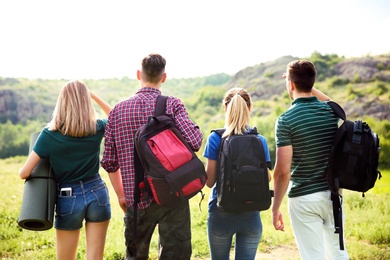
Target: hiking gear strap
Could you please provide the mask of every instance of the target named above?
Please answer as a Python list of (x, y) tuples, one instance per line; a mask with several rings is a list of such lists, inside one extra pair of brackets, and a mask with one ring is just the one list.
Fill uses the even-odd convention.
[(345, 112), (341, 106), (335, 102), (333, 101), (327, 101), (326, 103), (331, 107), (335, 114), (339, 117), (344, 121), (346, 121), (346, 116)]
[(164, 115), (166, 110), (166, 104), (168, 97), (169, 96), (160, 95), (157, 97), (156, 104), (154, 114), (154, 116), (157, 116)]
[[(144, 182), (146, 186), (148, 183), (143, 181), (145, 180), (144, 171), (143, 167), (135, 146), (134, 147), (134, 156), (133, 161), (134, 159), (135, 179), (135, 184), (133, 196), (134, 198), (133, 210), (134, 218), (134, 237), (136, 237), (137, 223), (137, 213), (138, 203), (140, 202), (141, 194), (140, 183)], [(154, 116), (157, 116), (165, 114), (166, 107), (166, 103), (168, 98), (168, 96), (159, 95), (157, 98), (155, 107)]]
[[(333, 212), (335, 227), (335, 234), (339, 234), (339, 238), (340, 250), (344, 250), (343, 232), (342, 211), (342, 202), (343, 198), (342, 197), (339, 193), (339, 187), (338, 178), (335, 178), (334, 189), (331, 186), (331, 197), (333, 208)], [(327, 101), (326, 103), (330, 106), (335, 114), (344, 121), (346, 121), (346, 116), (345, 112), (341, 106), (340, 105), (333, 101)]]
[(333, 208), (333, 213), (335, 225), (335, 234), (339, 234), (339, 238), (340, 250), (344, 250), (343, 231), (342, 212), (342, 197), (340, 194), (331, 192), (331, 197)]
[(137, 217), (137, 212), (138, 204), (140, 201), (140, 197), (141, 191), (139, 186), (140, 184), (143, 180), (143, 168), (136, 149), (134, 146), (134, 160), (135, 176), (134, 195), (133, 194), (134, 200), (133, 204), (134, 224), (134, 237), (136, 237)]

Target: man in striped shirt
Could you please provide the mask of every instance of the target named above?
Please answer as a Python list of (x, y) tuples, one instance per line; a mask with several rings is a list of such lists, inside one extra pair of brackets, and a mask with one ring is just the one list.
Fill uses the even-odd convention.
[(291, 107), (278, 117), (275, 128), (276, 154), (276, 162), (274, 172), (274, 188), (275, 194), (272, 209), (274, 229), (284, 231), (284, 221), (280, 209), (281, 203), (290, 183), (291, 187), (288, 193), (288, 209), (296, 241), (302, 259), (324, 259), (326, 254), (327, 259), (349, 259), (346, 250), (340, 250), (338, 235), (334, 233), (334, 219), (330, 191), (324, 174), (330, 152), (333, 139), (338, 126), (338, 118), (327, 104), (320, 101), (331, 100), (326, 95), (313, 87), (315, 81), (316, 71), (313, 63), (305, 60), (296, 60), (289, 63), (285, 75), (287, 91), (293, 101)]
[[(125, 100), (116, 104), (109, 114), (105, 135), (105, 148), (101, 164), (104, 169), (109, 173), (110, 180), (117, 195), (119, 203), (125, 214), (125, 229), (126, 259), (148, 259), (150, 241), (157, 223), (159, 232), (159, 259), (190, 259), (192, 250), (191, 241), (190, 218), (190, 211), (188, 201), (178, 208), (170, 209), (160, 206), (150, 197), (142, 197), (137, 210), (138, 217), (136, 233), (138, 237), (134, 237), (134, 225), (133, 216), (135, 171), (133, 158), (134, 154), (134, 137), (136, 130), (146, 123), (149, 116), (153, 115), (157, 98), (161, 93), (160, 89), (166, 78), (165, 68), (166, 62), (160, 54), (150, 54), (142, 60), (142, 68), (136, 72), (141, 85), (136, 94)], [(185, 107), (179, 98), (168, 97), (166, 109), (166, 114), (173, 118), (177, 127), (192, 149), (196, 152), (201, 146), (203, 137), (199, 127), (190, 120)]]

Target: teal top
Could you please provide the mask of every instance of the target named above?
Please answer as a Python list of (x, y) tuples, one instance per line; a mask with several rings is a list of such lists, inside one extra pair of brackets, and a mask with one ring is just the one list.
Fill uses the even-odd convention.
[(54, 171), (54, 175), (57, 182), (64, 183), (78, 181), (92, 176), (98, 173), (100, 165), (99, 159), (101, 142), (103, 138), (107, 122), (107, 119), (97, 119), (97, 129), (96, 134), (84, 137), (73, 137), (64, 135), (59, 131), (51, 131), (46, 128), (44, 128), (37, 139), (33, 149), (41, 158), (49, 160), (50, 164)]
[(307, 98), (299, 98), (293, 101), (292, 105), (289, 109), (279, 116), (276, 123), (275, 130), (275, 136), (276, 146), (279, 147), (292, 145), (293, 151), (291, 170), (291, 188), (288, 194), (289, 197), (295, 197), (310, 194), (321, 191), (329, 190), (326, 178), (324, 174), (330, 153), (331, 147), (335, 133), (338, 127), (338, 118), (333, 112), (329, 105), (324, 102), (319, 101), (316, 96)]

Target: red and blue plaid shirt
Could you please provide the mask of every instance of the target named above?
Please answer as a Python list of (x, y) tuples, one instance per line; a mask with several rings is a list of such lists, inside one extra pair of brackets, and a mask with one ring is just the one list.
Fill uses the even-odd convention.
[[(159, 89), (148, 87), (143, 87), (133, 96), (115, 105), (108, 117), (108, 122), (105, 133), (104, 153), (101, 162), (102, 167), (109, 173), (115, 172), (120, 168), (124, 192), (126, 200), (127, 206), (132, 207), (134, 202), (133, 194), (134, 190), (135, 172), (133, 157), (134, 155), (134, 137), (136, 130), (146, 123), (149, 116), (153, 116), (157, 97), (162, 94)], [(167, 101), (166, 114), (173, 118), (177, 127), (190, 146), (194, 151), (198, 151), (202, 144), (203, 136), (199, 128), (195, 123), (191, 121), (184, 105), (179, 98), (169, 97)], [(146, 208), (152, 203), (153, 198), (141, 198), (138, 208), (142, 209)]]

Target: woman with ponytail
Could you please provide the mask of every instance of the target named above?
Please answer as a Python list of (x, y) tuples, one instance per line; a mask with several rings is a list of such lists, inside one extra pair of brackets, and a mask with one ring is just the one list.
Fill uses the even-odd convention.
[[(208, 207), (207, 232), (211, 259), (229, 259), (233, 237), (235, 248), (235, 259), (255, 259), (256, 254), (259, 242), (262, 235), (262, 224), (259, 211), (247, 211), (240, 213), (235, 213), (227, 212), (222, 209), (217, 207), (217, 190), (216, 186), (218, 150), (222, 138), (232, 135), (240, 135), (247, 134), (253, 129), (249, 126), (250, 120), (250, 113), (252, 106), (251, 98), (248, 92), (242, 88), (232, 88), (226, 93), (222, 103), (225, 113), (225, 131), (222, 136), (213, 131), (208, 137), (203, 156), (207, 159), (206, 170), (208, 177), (206, 184), (211, 190)], [(258, 137), (262, 143), (266, 157), (267, 165), (271, 170), (271, 162), (267, 143), (264, 137), (258, 134)], [(271, 176), (268, 170), (268, 178), (270, 182)]]

